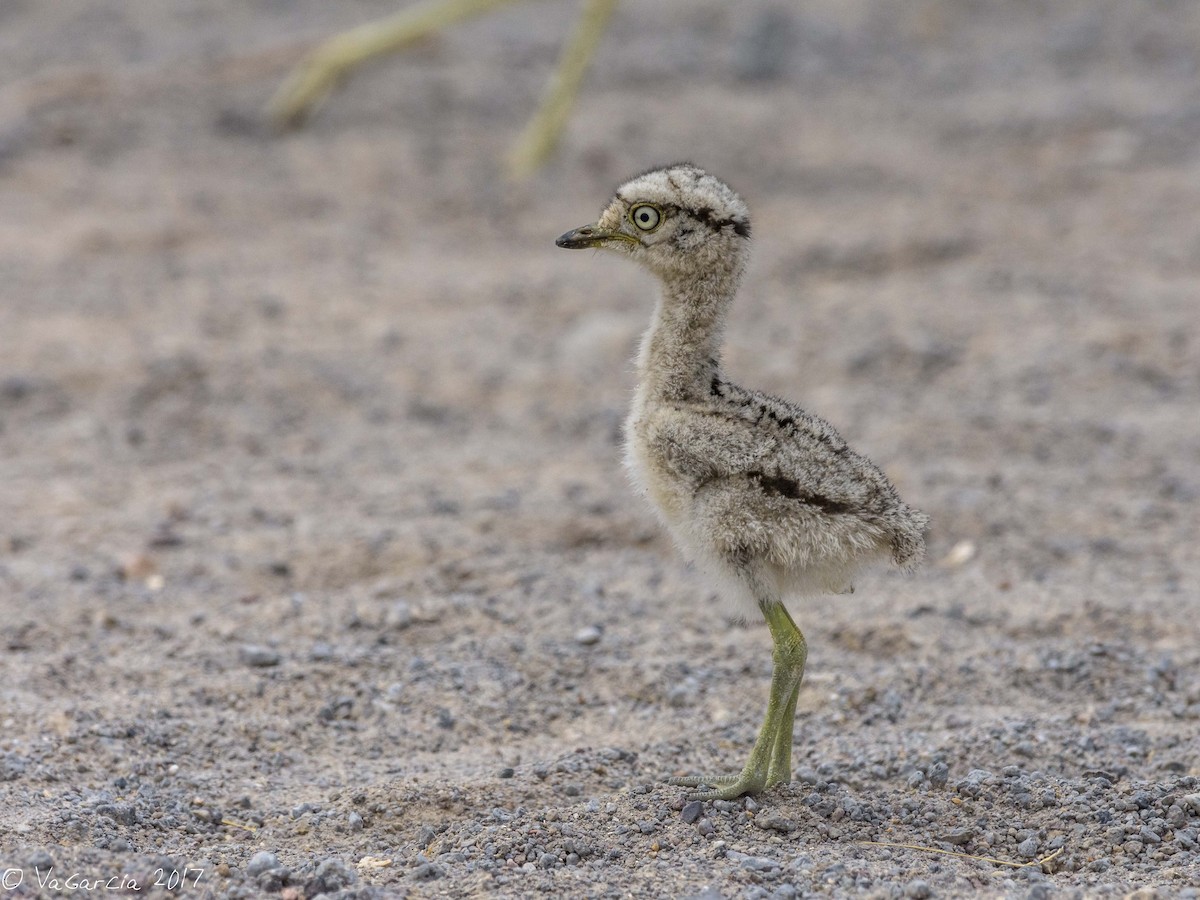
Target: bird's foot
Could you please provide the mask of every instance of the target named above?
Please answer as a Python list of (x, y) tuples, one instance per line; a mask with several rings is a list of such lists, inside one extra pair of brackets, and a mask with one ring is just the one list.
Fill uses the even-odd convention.
[(736, 775), (714, 776), (685, 776), (668, 778), (668, 783), (672, 785), (695, 788), (709, 788), (705, 790), (694, 790), (687, 795), (689, 800), (731, 800), (747, 794), (757, 794), (776, 783), (788, 779), (777, 779), (772, 781), (762, 772), (744, 771)]
[(689, 800), (731, 800), (746, 794), (758, 794), (774, 785), (791, 782), (791, 757), (795, 709), (806, 658), (806, 646), (803, 636), (781, 604), (763, 604), (763, 610), (775, 642), (774, 665), (767, 713), (747, 763), (739, 774), (724, 776), (684, 776), (667, 779), (671, 785), (708, 789), (691, 791), (688, 795)]

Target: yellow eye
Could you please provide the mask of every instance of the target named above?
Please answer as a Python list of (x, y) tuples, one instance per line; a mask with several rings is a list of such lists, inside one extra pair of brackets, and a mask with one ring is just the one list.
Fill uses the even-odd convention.
[(629, 218), (638, 229), (648, 232), (655, 230), (661, 222), (661, 214), (655, 207), (648, 204), (641, 204), (630, 209)]

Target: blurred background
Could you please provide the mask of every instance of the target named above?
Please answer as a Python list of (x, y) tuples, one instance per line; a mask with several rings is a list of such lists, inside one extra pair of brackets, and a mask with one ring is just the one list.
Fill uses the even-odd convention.
[[(619, 6), (586, 78), (556, 155), (523, 183), (504, 178), (503, 157), (535, 109), (581, 3), (519, 2), (459, 25), (355, 73), (302, 129), (278, 134), (266, 125), (263, 106), (304, 51), (333, 33), (395, 12), (392, 0), (209, 2), (8, 0), (0, 6), (0, 633), (11, 714), (53, 709), (53, 722), (25, 717), (10, 742), (73, 734), (37, 764), (69, 772), (82, 751), (111, 768), (148, 749), (89, 739), (81, 721), (118, 719), (136, 731), (160, 707), (184, 718), (160, 724), (180, 757), (236, 783), (266, 765), (250, 747), (279, 749), (296, 780), (381, 779), (399, 757), (409, 771), (480, 772), (644, 728), (647, 759), (673, 759), (662, 742), (699, 721), (751, 739), (760, 701), (743, 710), (731, 685), (757, 699), (769, 661), (765, 631), (735, 627), (700, 575), (685, 568), (619, 470), (620, 425), (632, 385), (630, 358), (655, 302), (651, 277), (614, 258), (558, 252), (553, 238), (593, 219), (620, 181), (653, 165), (689, 158), (732, 184), (752, 207), (755, 258), (729, 328), (726, 368), (736, 380), (803, 402), (889, 471), (907, 500), (932, 514), (931, 563), (917, 578), (873, 574), (852, 598), (819, 598), (797, 613), (812, 646), (809, 716), (836, 715), (835, 687), (922, 659), (936, 708), (973, 707), (967, 689), (1027, 711), (1045, 703), (1045, 682), (1002, 678), (1035, 642), (1132, 641), (1136, 658), (1195, 653), (1200, 367), (1196, 290), (1200, 267), (1200, 13), (1194, 3), (812, 0), (806, 3), (627, 0)], [(241, 718), (226, 747), (191, 743), (191, 727), (218, 728), (231, 709)], [(968, 689), (952, 676), (956, 662), (1003, 657)], [(1108, 703), (1081, 684), (1066, 706)]]
[[(653, 304), (653, 284), (631, 267), (554, 252), (552, 237), (592, 218), (620, 180), (655, 163), (692, 158), (744, 193), (756, 216), (756, 259), (730, 332), (729, 368), (745, 381), (804, 400), (888, 460), (948, 491), (941, 529), (976, 537), (1015, 510), (972, 508), (977, 475), (1003, 477), (1013, 454), (1061, 468), (1062, 490), (1092, 493), (1078, 464), (1089, 446), (1124, 457), (1127, 425), (1157, 423), (1161, 402), (1195, 388), (1194, 283), (1200, 247), (1194, 216), (1200, 116), (1199, 18), (1188, 3), (916, 3), (625, 3), (610, 26), (555, 158), (531, 180), (514, 186), (502, 177), (502, 156), (533, 111), (581, 4), (516, 2), (362, 70), (300, 131), (277, 136), (264, 125), (263, 104), (308, 45), (399, 8), (385, 3), (8, 3), (0, 14), (0, 191), (5, 524), (10, 542), (62, 553), (61, 565), (102, 573), (164, 515), (219, 518), (204, 576), (269, 589), (283, 576), (314, 587), (428, 562), (405, 529), (438, 504), (468, 506), (537, 492), (550, 467), (582, 468), (617, 483), (613, 443), (630, 384), (628, 358)], [(1063, 431), (1084, 420), (1099, 433), (1082, 442)], [(552, 488), (546, 515), (574, 518)], [(16, 553), (5, 571), (43, 578)], [(245, 512), (284, 506), (259, 521)]]

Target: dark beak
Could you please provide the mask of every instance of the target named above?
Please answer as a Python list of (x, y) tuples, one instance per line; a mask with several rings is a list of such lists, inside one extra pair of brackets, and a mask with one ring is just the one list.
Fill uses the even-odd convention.
[(614, 232), (602, 229), (593, 224), (577, 228), (562, 235), (555, 242), (558, 247), (569, 249), (582, 249), (598, 247), (610, 241), (618, 240), (636, 243), (634, 239), (620, 232)]

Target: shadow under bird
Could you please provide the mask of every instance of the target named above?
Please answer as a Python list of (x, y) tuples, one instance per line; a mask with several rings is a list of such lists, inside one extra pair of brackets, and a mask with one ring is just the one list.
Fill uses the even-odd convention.
[(866, 564), (888, 559), (904, 569), (914, 568), (924, 556), (927, 516), (903, 503), (889, 479), (870, 460), (852, 450), (830, 424), (790, 403), (731, 383), (720, 366), (720, 351), (726, 315), (739, 287), (748, 255), (750, 224), (747, 206), (730, 187), (694, 165), (683, 163), (647, 172), (621, 185), (596, 222), (561, 235), (556, 244), (567, 249), (604, 248), (632, 257), (659, 277), (663, 289), (637, 357), (637, 389), (625, 427), (625, 462), (635, 486), (646, 495), (682, 551), (718, 580), (727, 594), (762, 611), (774, 642), (773, 673), (765, 718), (746, 766), (737, 774), (671, 778), (670, 783), (695, 788), (691, 799), (728, 799), (790, 781), (794, 715), (807, 655), (806, 640), (783, 604), (784, 597), (851, 591), (853, 575)]

